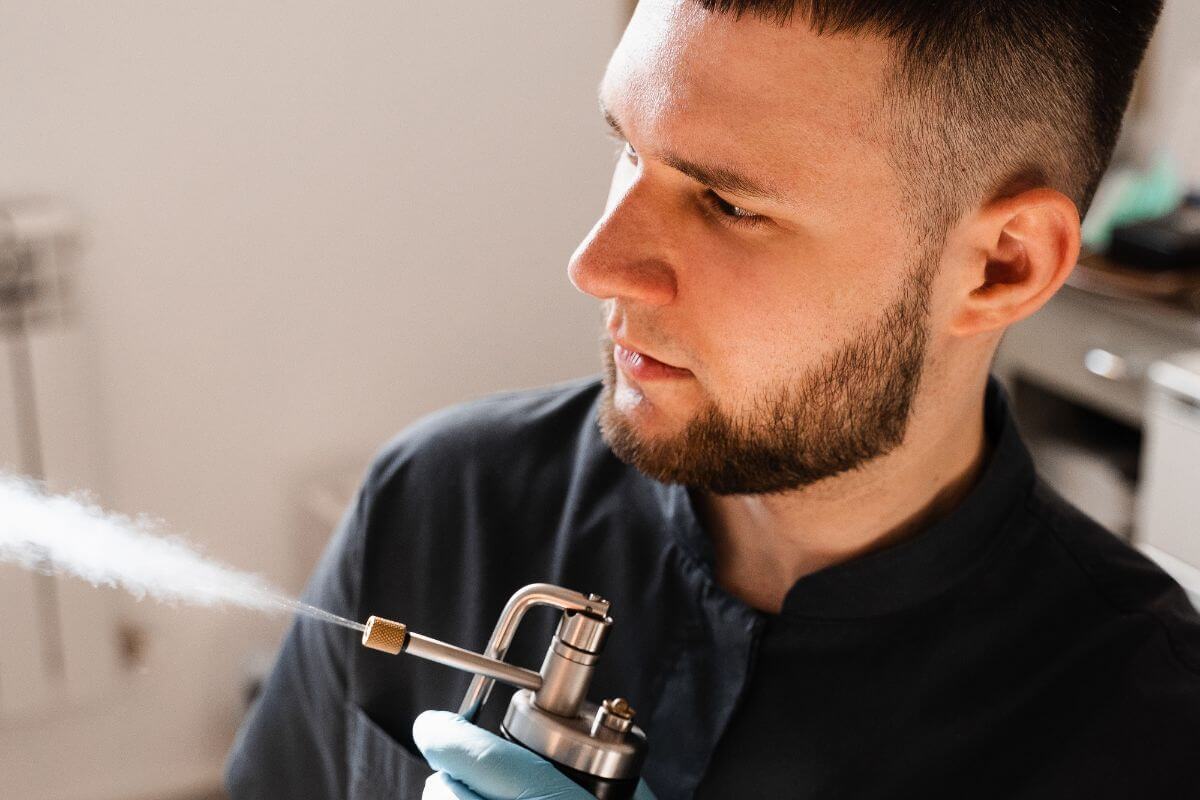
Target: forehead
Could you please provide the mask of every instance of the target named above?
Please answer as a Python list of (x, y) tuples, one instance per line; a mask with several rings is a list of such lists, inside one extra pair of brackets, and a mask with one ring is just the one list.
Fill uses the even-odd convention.
[(839, 181), (846, 166), (863, 160), (884, 161), (883, 134), (880, 117), (882, 82), (889, 59), (885, 42), (871, 37), (817, 36), (800, 17), (785, 28), (753, 16), (709, 13), (690, 0), (642, 0), (611, 60), (600, 88), (600, 97), (640, 152), (653, 157), (657, 148), (723, 166), (731, 166), (809, 192), (813, 181)]

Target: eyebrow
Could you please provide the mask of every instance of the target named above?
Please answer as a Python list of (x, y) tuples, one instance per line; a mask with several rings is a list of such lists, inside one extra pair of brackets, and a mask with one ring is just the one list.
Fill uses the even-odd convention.
[[(776, 187), (763, 184), (736, 171), (720, 167), (702, 165), (678, 156), (667, 151), (660, 156), (663, 162), (697, 181), (713, 189), (744, 197), (766, 200), (785, 205), (790, 204), (790, 199)], [(602, 97), (599, 100), (600, 110), (605, 120), (612, 130), (623, 139), (627, 139), (617, 119), (607, 107)]]

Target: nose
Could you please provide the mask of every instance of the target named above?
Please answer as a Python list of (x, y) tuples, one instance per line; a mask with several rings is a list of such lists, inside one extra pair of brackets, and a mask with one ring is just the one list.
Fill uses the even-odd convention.
[(666, 244), (659, 233), (670, 223), (661, 214), (657, 214), (636, 184), (616, 202), (612, 202), (573, 254), (568, 265), (569, 278), (576, 288), (601, 300), (615, 299), (655, 306), (670, 304), (677, 294), (677, 276), (666, 255)]

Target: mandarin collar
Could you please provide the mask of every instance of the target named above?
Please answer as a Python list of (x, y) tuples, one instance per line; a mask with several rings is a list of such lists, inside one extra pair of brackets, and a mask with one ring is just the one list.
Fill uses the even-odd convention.
[[(1007, 393), (995, 378), (989, 375), (985, 398), (985, 435), (990, 443), (988, 460), (974, 486), (952, 511), (897, 544), (814, 572), (799, 579), (785, 597), (780, 616), (831, 619), (871, 618), (901, 611), (938, 596), (965, 578), (1002, 536), (1031, 491), (1035, 478), (1033, 463), (1012, 416)], [(655, 488), (666, 523), (712, 583), (713, 547), (686, 486), (659, 484)]]

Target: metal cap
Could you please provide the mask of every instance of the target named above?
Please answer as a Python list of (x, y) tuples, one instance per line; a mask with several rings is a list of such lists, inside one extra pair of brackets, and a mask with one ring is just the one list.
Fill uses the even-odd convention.
[(595, 654), (601, 651), (612, 621), (609, 617), (600, 618), (579, 612), (567, 611), (561, 617), (556, 633), (557, 639), (569, 646), (587, 653)]
[(404, 624), (372, 615), (368, 618), (362, 637), (362, 644), (366, 647), (394, 655), (399, 654), (404, 647), (407, 634), (407, 630)]

